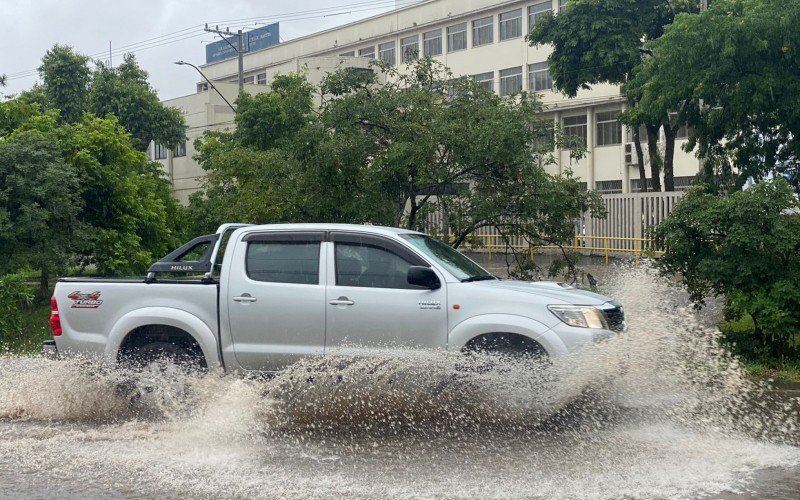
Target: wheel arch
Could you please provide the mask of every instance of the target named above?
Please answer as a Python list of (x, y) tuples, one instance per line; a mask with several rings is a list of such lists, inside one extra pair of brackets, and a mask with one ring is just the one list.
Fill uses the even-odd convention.
[(222, 367), (217, 354), (216, 344), (217, 340), (211, 329), (201, 320), (188, 312), (169, 308), (154, 307), (139, 309), (129, 312), (117, 321), (109, 334), (104, 356), (108, 362), (117, 363), (119, 354), (127, 342), (131, 342), (131, 335), (137, 335), (143, 333), (150, 333), (160, 328), (183, 332), (199, 346), (208, 368)]
[(521, 336), (529, 339), (542, 347), (546, 354), (551, 357), (567, 353), (566, 345), (553, 333), (549, 327), (531, 318), (516, 315), (496, 314), (488, 314), (472, 317), (462, 322), (452, 329), (448, 337), (448, 348), (454, 350), (462, 350), (486, 335), (496, 335), (500, 334)]

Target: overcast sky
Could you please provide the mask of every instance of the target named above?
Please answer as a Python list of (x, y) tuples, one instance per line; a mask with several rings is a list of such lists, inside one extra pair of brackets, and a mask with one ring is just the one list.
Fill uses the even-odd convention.
[[(198, 76), (190, 67), (175, 66), (173, 62), (182, 59), (198, 65), (205, 62), (205, 45), (215, 40), (212, 35), (201, 30), (205, 24), (251, 29), (273, 21), (280, 21), (281, 37), (284, 41), (374, 15), (394, 8), (395, 0), (215, 0), (0, 0), (0, 73), (8, 76), (7, 86), (0, 89), (0, 95), (9, 95), (31, 87), (38, 79), (36, 71), (45, 52), (56, 43), (71, 45), (79, 52), (107, 61), (110, 41), (114, 66), (122, 60), (122, 51), (133, 50), (141, 66), (150, 73), (150, 80), (163, 100), (193, 93)], [(399, 0), (399, 4), (407, 4), (412, 0)]]

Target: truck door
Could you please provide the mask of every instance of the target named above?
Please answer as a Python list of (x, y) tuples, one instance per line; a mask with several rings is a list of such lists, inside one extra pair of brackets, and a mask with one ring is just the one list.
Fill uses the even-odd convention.
[(325, 257), (321, 252), (324, 232), (273, 232), (247, 234), (235, 249), (234, 262), (244, 263), (232, 266), (226, 297), (229, 323), (233, 348), (236, 360), (243, 369), (273, 371), (281, 369), (304, 356), (324, 354), (326, 304), (325, 299)]
[(326, 299), (327, 315), (326, 353), (335, 351), (343, 346), (356, 348), (367, 347), (383, 348), (396, 346), (419, 347), (445, 347), (447, 338), (447, 305), (445, 280), (440, 276), (443, 286), (436, 290), (423, 289), (407, 284), (407, 271), (412, 265), (425, 266), (430, 265), (400, 243), (386, 237), (342, 232), (330, 234), (331, 242), (328, 246), (328, 283)]

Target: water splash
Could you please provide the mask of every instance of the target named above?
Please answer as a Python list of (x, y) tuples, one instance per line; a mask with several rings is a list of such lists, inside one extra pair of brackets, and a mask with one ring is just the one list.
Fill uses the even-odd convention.
[[(51, 469), (100, 487), (114, 477), (114, 494), (219, 497), (322, 497), (344, 495), (359, 497), (472, 497), (615, 498), (686, 497), (746, 487), (751, 476), (768, 467), (800, 467), (798, 400), (773, 397), (766, 387), (748, 380), (738, 363), (720, 347), (713, 320), (690, 309), (684, 293), (646, 268), (621, 269), (605, 291), (625, 304), (630, 324), (629, 332), (539, 367), (506, 362), (484, 371), (485, 362), (446, 352), (395, 350), (371, 357), (335, 356), (302, 361), (272, 379), (211, 374), (198, 378), (172, 373), (136, 373), (99, 368), (93, 363), (13, 359), (0, 360), (0, 455), (25, 469), (45, 473)], [(132, 399), (132, 389), (153, 389)]]

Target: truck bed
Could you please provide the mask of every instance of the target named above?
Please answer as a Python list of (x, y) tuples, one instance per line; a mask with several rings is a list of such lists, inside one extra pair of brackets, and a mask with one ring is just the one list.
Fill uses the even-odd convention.
[(196, 327), (205, 328), (218, 339), (218, 315), (217, 311), (218, 283), (200, 280), (184, 280), (145, 282), (145, 278), (135, 279), (64, 278), (58, 281), (54, 293), (64, 334), (56, 338), (59, 353), (68, 356), (73, 352), (103, 356), (113, 355), (126, 335), (132, 330), (146, 324), (151, 318), (153, 324), (168, 324), (173, 320), (175, 327), (185, 327), (180, 321), (180, 316), (192, 317), (201, 323)]

